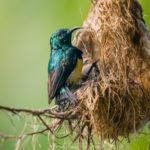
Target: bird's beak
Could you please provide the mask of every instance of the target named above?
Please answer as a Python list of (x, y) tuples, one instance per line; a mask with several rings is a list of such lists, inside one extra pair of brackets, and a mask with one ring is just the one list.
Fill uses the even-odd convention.
[(83, 27), (75, 27), (71, 29), (68, 31), (68, 35), (69, 33), (71, 35), (75, 30), (79, 29), (83, 29)]

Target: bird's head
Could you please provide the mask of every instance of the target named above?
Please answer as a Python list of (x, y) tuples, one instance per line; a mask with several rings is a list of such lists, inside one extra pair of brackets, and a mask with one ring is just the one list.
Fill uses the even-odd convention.
[(74, 27), (76, 28), (68, 29), (64, 28), (60, 29), (53, 33), (50, 39), (50, 44), (52, 49), (57, 49), (61, 48), (66, 45), (71, 45), (71, 38), (73, 31), (78, 30), (76, 29), (81, 29), (81, 27)]

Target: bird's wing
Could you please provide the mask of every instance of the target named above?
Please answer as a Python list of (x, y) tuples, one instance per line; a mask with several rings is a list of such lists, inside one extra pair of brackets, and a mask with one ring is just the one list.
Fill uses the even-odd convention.
[[(60, 66), (56, 68), (51, 71), (48, 76), (47, 87), (48, 85), (48, 100), (49, 104), (50, 104), (52, 100), (55, 96), (57, 92), (65, 83), (69, 75), (70, 75), (74, 68), (76, 64), (76, 61), (77, 57), (71, 58), (73, 57), (68, 57), (64, 59), (63, 59), (60, 65), (58, 65)], [(74, 60), (71, 60), (72, 59)]]

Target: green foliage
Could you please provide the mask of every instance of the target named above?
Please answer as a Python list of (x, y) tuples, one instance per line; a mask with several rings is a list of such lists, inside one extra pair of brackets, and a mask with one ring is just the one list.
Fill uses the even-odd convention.
[[(11, 106), (21, 108), (25, 107), (32, 108), (39, 108), (48, 107), (47, 92), (47, 68), (49, 56), (49, 38), (52, 33), (56, 30), (63, 27), (71, 28), (75, 26), (81, 26), (90, 6), (90, 0), (43, 0), (45, 1), (37, 0), (0, 0), (0, 16), (1, 20), (0, 27), (0, 91), (0, 105)], [(23, 129), (24, 122), (20, 121), (20, 118), (13, 116), (14, 121), (17, 122), (17, 132), (14, 128), (10, 122), (6, 119), (7, 115), (2, 113), (0, 113), (1, 122), (0, 127), (0, 132), (7, 134), (16, 134)], [(129, 150), (147, 150), (147, 147), (150, 140), (147, 136), (142, 135), (137, 141), (131, 139), (131, 144), (128, 145), (126, 149)], [(150, 30), (150, 10), (149, 12), (150, 0), (139, 0), (143, 6), (144, 13), (146, 22)], [(37, 146), (37, 150), (42, 148), (42, 150), (46, 150), (48, 145), (47, 138), (43, 135), (38, 138), (38, 143), (42, 146)], [(0, 149), (13, 149), (15, 145), (16, 140), (6, 140), (1, 148), (2, 140), (0, 142)], [(32, 144), (32, 140), (27, 140), (25, 137), (24, 141), (26, 149), (33, 149)], [(145, 132), (150, 132), (149, 128), (145, 128)], [(70, 142), (70, 139), (64, 142)]]
[(140, 4), (142, 5), (144, 18), (149, 29), (150, 31), (150, 11), (149, 7), (150, 5), (150, 1), (148, 0), (139, 0)]

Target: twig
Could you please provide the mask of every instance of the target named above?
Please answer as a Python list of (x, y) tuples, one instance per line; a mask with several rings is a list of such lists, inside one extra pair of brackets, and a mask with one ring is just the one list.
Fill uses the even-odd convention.
[(93, 145), (93, 149), (96, 150), (95, 144), (92, 136), (91, 139)]
[(20, 136), (10, 135), (5, 135), (0, 133), (0, 137), (4, 139), (18, 139), (19, 137)]
[(32, 136), (32, 135), (44, 133), (45, 131), (49, 131), (48, 130), (47, 128), (44, 129), (39, 131), (26, 133), (20, 136), (12, 135), (5, 135), (1, 133), (0, 132), (0, 137), (4, 139), (18, 139), (27, 135)]
[(69, 110), (64, 112), (54, 112), (53, 113), (52, 108), (36, 109), (20, 109), (9, 107), (4, 106), (0, 106), (0, 110), (5, 110), (15, 114), (20, 113), (22, 112), (31, 114), (35, 116), (42, 115), (46, 115), (48, 117), (62, 119), (70, 120), (68, 119), (74, 119), (76, 118), (76, 114), (74, 114), (74, 110), (72, 109)]
[(92, 127), (91, 128), (88, 124), (88, 132), (87, 141), (87, 145), (86, 150), (89, 150), (91, 137), (91, 133)]
[(41, 121), (46, 128), (47, 126), (47, 128), (53, 135), (54, 133), (51, 129), (45, 122), (39, 114), (38, 117)]
[[(34, 109), (19, 109), (10, 107), (0, 106), (0, 111), (3, 110), (10, 112), (17, 115), (19, 113), (27, 113), (34, 116), (38, 117), (41, 122), (45, 127), (44, 129), (34, 132), (23, 133), (22, 132), (20, 136), (12, 135), (5, 135), (0, 133), (0, 137), (4, 139), (18, 139), (16, 145), (16, 150), (18, 150), (20, 147), (21, 141), (24, 136), (32, 136), (36, 134), (41, 134), (45, 132), (46, 131), (50, 131), (52, 135), (59, 139), (64, 138), (71, 135), (76, 128), (78, 126), (79, 126), (81, 119), (79, 114), (77, 115), (78, 110), (76, 106), (76, 112), (75, 110), (71, 108), (68, 110), (64, 112), (56, 112), (58, 111), (53, 109), (55, 108)], [(60, 137), (56, 136), (56, 133), (55, 133), (62, 125), (62, 123), (66, 120), (68, 120), (68, 124), (70, 128), (70, 133), (64, 136)], [(51, 124), (50, 125), (46, 123), (42, 117), (50, 118), (54, 118), (59, 119), (55, 125)], [(86, 125), (87, 124), (83, 124), (79, 132), (74, 139), (72, 143), (73, 144), (81, 135)], [(73, 120), (77, 118), (77, 124), (73, 127), (71, 122), (70, 119), (73, 121)]]
[(24, 135), (31, 135), (32, 137), (32, 135), (44, 133), (45, 131), (49, 131), (48, 130), (47, 128), (44, 129), (39, 131), (27, 133)]
[(16, 146), (15, 150), (19, 150), (21, 143), (22, 137), (20, 137), (17, 142), (16, 145)]
[(86, 125), (86, 122), (81, 128), (79, 132), (74, 139), (71, 144), (72, 145), (81, 135)]
[(54, 115), (56, 114), (54, 112), (53, 114), (51, 108), (37, 109), (39, 110), (33, 109), (20, 109), (9, 107), (4, 106), (0, 106), (1, 111), (2, 110), (6, 110), (15, 114), (22, 112), (30, 113), (31, 114), (36, 115), (40, 115), (45, 113), (48, 112)]

